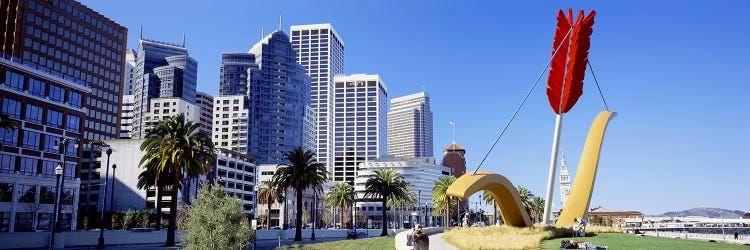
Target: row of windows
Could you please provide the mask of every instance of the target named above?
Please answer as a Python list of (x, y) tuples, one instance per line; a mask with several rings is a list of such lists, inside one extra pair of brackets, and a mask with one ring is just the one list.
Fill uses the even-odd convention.
[[(44, 108), (33, 104), (26, 104), (26, 112), (23, 119), (21, 117), (21, 109), (22, 103), (19, 101), (5, 97), (2, 102), (2, 113), (16, 119), (21, 119), (29, 122), (42, 124), (42, 117), (44, 113)], [(51, 109), (47, 109), (46, 124), (47, 126), (57, 128), (64, 128), (72, 132), (79, 133), (80, 123), (80, 117), (73, 115), (67, 115), (67, 126), (63, 126), (64, 116), (62, 112)]]
[[(13, 202), (13, 194), (15, 190), (19, 194), (15, 202), (22, 203), (36, 203), (37, 186), (35, 185), (4, 183), (0, 183), (0, 202)], [(55, 200), (55, 188), (52, 186), (39, 186), (39, 204), (54, 204)], [(65, 205), (73, 205), (74, 190), (70, 188), (65, 188), (62, 194), (62, 198), (61, 203)]]
[[(62, 1), (49, 1), (56, 7), (58, 7), (60, 11), (64, 11), (78, 18), (85, 23), (102, 31), (118, 39), (123, 39), (123, 34), (115, 27), (110, 26), (94, 16), (92, 16), (83, 11), (79, 11), (77, 8)], [(42, 14), (47, 17), (51, 17), (54, 21), (56, 19), (59, 20), (65, 20), (64, 23), (71, 21), (59, 13), (33, 1), (28, 2), (29, 9), (36, 9), (38, 13)], [(96, 33), (97, 40), (101, 41), (106, 44), (118, 50), (122, 50), (122, 45)], [(82, 26), (75, 22), (74, 20), (75, 26)], [(61, 15), (63, 18), (59, 19)], [(93, 30), (90, 32), (94, 33)]]

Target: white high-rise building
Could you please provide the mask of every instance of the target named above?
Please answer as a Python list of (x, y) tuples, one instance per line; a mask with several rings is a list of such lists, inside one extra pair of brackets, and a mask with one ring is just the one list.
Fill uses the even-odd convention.
[(126, 52), (125, 63), (124, 90), (123, 95), (134, 95), (135, 77), (136, 62), (136, 58), (137, 54), (134, 49), (127, 49)]
[(334, 146), (334, 156), (333, 181), (342, 181), (353, 183), (357, 172), (357, 167), (360, 163), (387, 155), (387, 131), (387, 117), (388, 107), (386, 87), (378, 75), (356, 74), (352, 75), (337, 76), (333, 79), (335, 83), (334, 94), (334, 124), (335, 132), (333, 140)]
[[(156, 98), (150, 100), (150, 110), (143, 115), (144, 125), (140, 134), (146, 135), (158, 124), (162, 121), (174, 116), (181, 114), (185, 115), (186, 122), (189, 121), (196, 123), (200, 123), (200, 107), (196, 106), (196, 105), (179, 98)], [(208, 133), (211, 131), (203, 131)], [(198, 129), (203, 130), (203, 127)]]
[(332, 25), (328, 24), (299, 25), (291, 26), (291, 41), (293, 49), (297, 52), (298, 63), (305, 67), (307, 75), (311, 77), (311, 105), (317, 118), (316, 124), (317, 135), (315, 148), (318, 161), (325, 164), (332, 173), (333, 149), (333, 88), (334, 76), (344, 74), (344, 42), (335, 30)]
[(247, 96), (241, 95), (234, 95), (230, 96), (221, 96), (214, 98), (213, 113), (213, 141), (216, 148), (221, 148), (247, 154), (248, 150), (248, 121), (249, 113), (247, 100)]
[(562, 155), (561, 170), (559, 176), (560, 189), (561, 197), (560, 195), (561, 203), (561, 208), (564, 207), (571, 190), (571, 181), (570, 174), (567, 167), (564, 157)]
[(130, 134), (132, 130), (133, 126), (132, 127), (134, 112), (133, 110), (135, 105), (135, 95), (123, 95), (123, 102), (120, 115), (121, 119), (120, 139), (130, 139)]
[(397, 157), (433, 157), (433, 126), (432, 113), (430, 109), (430, 96), (425, 92), (418, 93), (391, 99), (390, 104), (390, 110), (388, 114), (388, 154)]

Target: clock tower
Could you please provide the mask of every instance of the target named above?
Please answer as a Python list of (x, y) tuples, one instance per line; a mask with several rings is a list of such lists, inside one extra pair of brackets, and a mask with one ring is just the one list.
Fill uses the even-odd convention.
[(562, 207), (564, 207), (571, 190), (571, 181), (570, 174), (569, 172), (563, 154), (561, 162), (561, 170), (559, 175), (559, 179), (561, 196), (560, 195), (561, 203)]

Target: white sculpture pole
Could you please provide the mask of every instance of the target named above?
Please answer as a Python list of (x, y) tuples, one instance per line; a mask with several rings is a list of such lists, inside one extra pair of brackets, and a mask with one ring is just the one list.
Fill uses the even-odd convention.
[(548, 179), (547, 191), (543, 216), (543, 223), (548, 225), (552, 224), (551, 217), (551, 208), (553, 196), (554, 186), (554, 179), (556, 171), (559, 146), (560, 139), (560, 135), (562, 127), (563, 114), (557, 114), (556, 121), (556, 125), (553, 140), (552, 147), (552, 151), (550, 159), (550, 163)]

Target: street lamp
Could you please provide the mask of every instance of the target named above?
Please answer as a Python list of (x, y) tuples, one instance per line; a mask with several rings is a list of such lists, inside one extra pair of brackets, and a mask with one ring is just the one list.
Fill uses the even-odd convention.
[[(64, 174), (66, 173), (66, 158), (65, 158), (67, 147), (72, 140), (68, 138), (62, 138), (58, 141), (56, 141), (52, 148), (61, 152), (62, 163), (61, 165), (63, 176), (60, 183), (61, 189), (64, 190), (65, 178)], [(80, 142), (75, 138), (73, 142), (74, 143), (74, 147), (76, 151), (77, 156), (78, 143)], [(58, 219), (57, 224), (57, 228), (62, 229), (62, 220)], [(62, 218), (62, 209), (58, 209), (57, 214), (57, 218)]]
[(725, 236), (725, 232), (723, 216), (723, 211), (719, 211), (721, 220), (722, 234), (722, 239), (723, 239), (727, 238)]
[(418, 190), (418, 205), (416, 210), (417, 214), (417, 222), (415, 223), (419, 224), (421, 219), (420, 211), (421, 203), (421, 190)]
[(59, 208), (60, 199), (60, 178), (63, 173), (63, 169), (59, 163), (55, 170), (56, 181), (55, 202), (53, 210), (53, 217), (51, 235), (50, 239), (49, 248), (51, 250), (54, 248), (55, 239), (55, 235), (57, 228), (56, 223), (58, 218), (57, 216), (57, 212)]
[(425, 227), (428, 227), (429, 226), (428, 222), (428, 218), (427, 209), (428, 203), (425, 203), (424, 208), (425, 219), (424, 221)]
[[(353, 188), (352, 191), (352, 198), (353, 204), (352, 209), (354, 210), (354, 214), (352, 220), (353, 224), (354, 234), (353, 238), (356, 239), (358, 238), (357, 233), (356, 219), (357, 213), (356, 200), (355, 189)], [(353, 186), (354, 187), (354, 183), (352, 180), (352, 188)]]
[(108, 187), (106, 184), (108, 175), (110, 157), (112, 152), (112, 148), (108, 148), (105, 152), (107, 156), (107, 163), (105, 167), (106, 168), (105, 172), (104, 183), (101, 185), (104, 185), (103, 200), (101, 211), (100, 234), (98, 240), (97, 249), (101, 249), (105, 248), (103, 230), (105, 222), (106, 195)]

